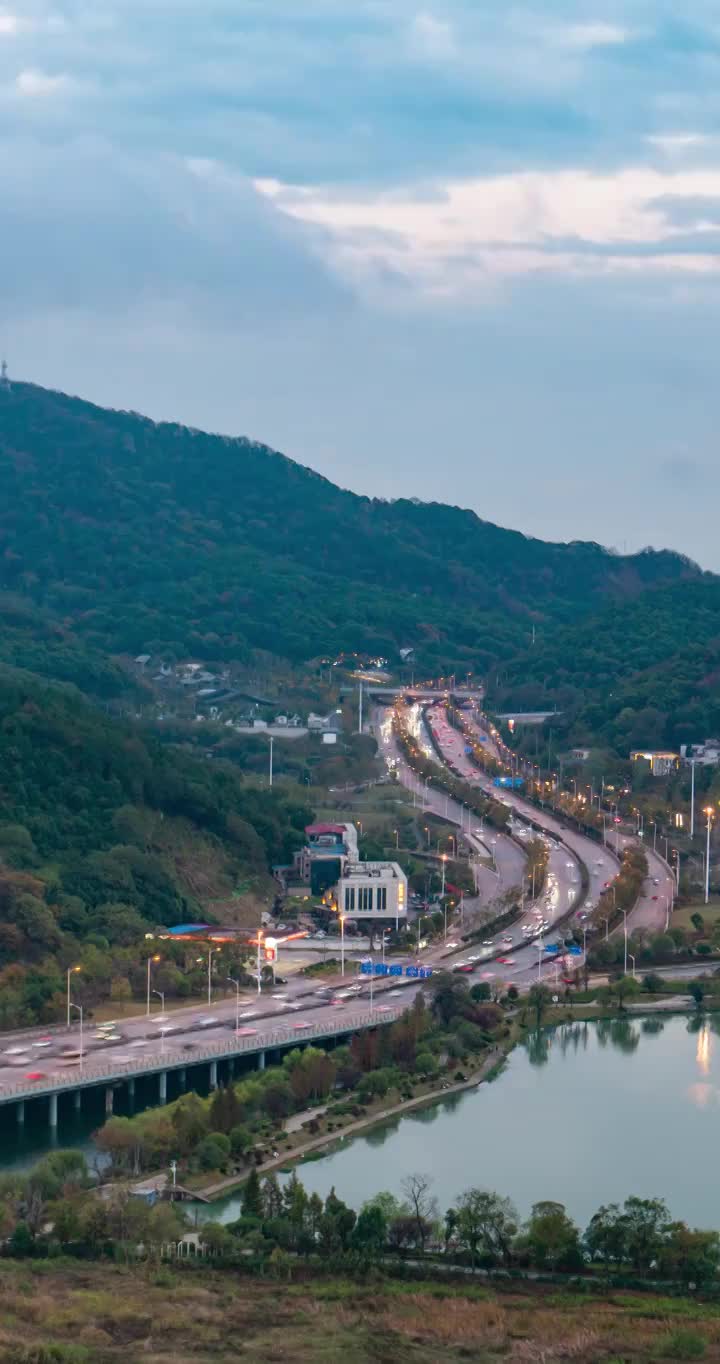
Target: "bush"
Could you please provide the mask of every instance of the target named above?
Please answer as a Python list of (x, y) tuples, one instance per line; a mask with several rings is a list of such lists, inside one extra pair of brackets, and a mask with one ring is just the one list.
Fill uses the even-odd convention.
[(196, 1157), (200, 1169), (206, 1171), (223, 1168), (230, 1154), (231, 1146), (230, 1139), (222, 1133), (213, 1133), (204, 1138), (197, 1148)]
[(415, 1062), (415, 1071), (422, 1076), (428, 1076), (434, 1074), (437, 1070), (437, 1061), (428, 1051), (424, 1051), (417, 1054)]
[(707, 1342), (699, 1332), (689, 1328), (679, 1328), (668, 1337), (662, 1351), (669, 1359), (688, 1360), (700, 1359), (705, 1355)]

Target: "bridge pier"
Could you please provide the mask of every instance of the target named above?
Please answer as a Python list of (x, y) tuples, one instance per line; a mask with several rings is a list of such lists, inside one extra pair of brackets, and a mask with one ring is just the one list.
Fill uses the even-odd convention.
[(128, 1098), (131, 1105), (135, 1104), (134, 1103), (135, 1097), (135, 1081), (134, 1077), (130, 1077), (128, 1081)]
[(81, 1112), (82, 1090), (80, 1089), (76, 1089), (73, 1093), (73, 1103), (75, 1112)]
[(167, 1072), (163, 1071), (159, 1073), (159, 1101), (164, 1104), (167, 1100)]
[(215, 1090), (218, 1084), (218, 1075), (217, 1060), (210, 1061), (209, 1075), (210, 1089)]
[(108, 1086), (105, 1091), (105, 1113), (107, 1117), (112, 1116), (113, 1112), (114, 1094), (113, 1086)]
[(24, 1124), (25, 1118), (25, 1100), (18, 1101), (16, 1108), (16, 1116), (18, 1124)]
[(55, 1093), (49, 1095), (49, 1124), (51, 1128), (57, 1128), (58, 1122), (58, 1095)]
[(265, 1069), (266, 1063), (266, 1054), (264, 1050), (258, 1053), (258, 1069), (261, 1071)]
[(187, 1080), (186, 1068), (182, 1066), (177, 1073), (180, 1088), (184, 1090), (186, 1088)]

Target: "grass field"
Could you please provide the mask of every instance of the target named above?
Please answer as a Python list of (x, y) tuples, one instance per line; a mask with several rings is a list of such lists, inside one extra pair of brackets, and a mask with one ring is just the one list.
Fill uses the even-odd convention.
[(700, 898), (673, 911), (671, 922), (671, 926), (687, 929), (694, 931), (691, 918), (694, 913), (701, 913), (708, 933), (720, 918), (720, 897), (711, 895), (708, 905)]
[(467, 1360), (482, 1364), (550, 1364), (659, 1364), (680, 1359), (720, 1360), (720, 1305), (618, 1291), (602, 1296), (525, 1284), (498, 1291), (480, 1286), (445, 1287), (436, 1284), (334, 1279), (303, 1283), (248, 1278), (231, 1271), (193, 1270), (175, 1271), (163, 1266), (133, 1267), (65, 1261), (1, 1263), (0, 1364), (128, 1364), (141, 1359), (147, 1364), (226, 1364), (237, 1360), (260, 1364), (434, 1364)]

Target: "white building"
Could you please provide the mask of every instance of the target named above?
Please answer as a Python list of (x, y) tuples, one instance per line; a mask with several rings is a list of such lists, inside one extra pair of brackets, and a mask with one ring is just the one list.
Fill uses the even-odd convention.
[(395, 918), (397, 927), (400, 919), (407, 920), (407, 877), (397, 862), (356, 862), (348, 860), (344, 866), (341, 878), (335, 889), (340, 913), (350, 919), (363, 919), (369, 917)]
[(695, 763), (701, 766), (717, 766), (720, 762), (720, 740), (714, 739), (706, 739), (703, 744), (687, 745), (681, 745), (681, 756), (685, 764)]

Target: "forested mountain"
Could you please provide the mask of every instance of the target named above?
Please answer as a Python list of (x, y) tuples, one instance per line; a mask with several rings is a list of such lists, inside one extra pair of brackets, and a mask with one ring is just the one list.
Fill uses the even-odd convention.
[[(55, 1016), (64, 966), (80, 958), (87, 1000), (103, 998), (114, 981), (142, 971), (144, 934), (156, 926), (200, 919), (216, 922), (237, 921), (237, 912), (255, 906), (254, 924), (274, 895), (268, 869), (274, 861), (286, 861), (300, 844), (311, 811), (279, 792), (272, 793), (245, 782), (237, 767), (194, 757), (106, 716), (71, 689), (42, 682), (0, 666), (0, 1026)], [(166, 979), (163, 988), (174, 989), (183, 981)]]
[(355, 496), (260, 444), (150, 421), (131, 413), (107, 411), (82, 401), (23, 383), (0, 393), (0, 585), (7, 595), (1, 607), (0, 657), (17, 665), (79, 681), (87, 669), (88, 689), (109, 696), (119, 683), (111, 656), (144, 653), (243, 661), (257, 648), (296, 661), (347, 648), (394, 654), (401, 645), (415, 645), (421, 663), (443, 670), (481, 669), (522, 649), (534, 622), (572, 622), (610, 601), (622, 602), (659, 585), (701, 579), (700, 570), (683, 557), (666, 551), (618, 556), (593, 543), (549, 544), (491, 525), (465, 509), (402, 500), (391, 503)]
[(631, 748), (698, 742), (720, 733), (720, 580), (706, 575), (705, 579), (685, 581), (606, 608), (573, 625), (538, 631), (535, 645), (522, 651), (502, 670), (499, 686), (494, 689), (493, 703), (498, 709), (508, 706), (532, 709), (556, 706), (563, 712), (560, 724), (576, 743), (603, 743), (626, 757)]

